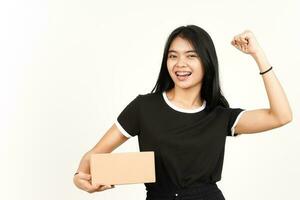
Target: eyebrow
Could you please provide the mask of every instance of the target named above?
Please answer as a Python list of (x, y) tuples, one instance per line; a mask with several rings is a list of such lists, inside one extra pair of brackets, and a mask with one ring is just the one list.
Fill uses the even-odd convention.
[[(189, 51), (185, 51), (185, 53), (191, 53), (189, 52), (196, 53), (196, 51), (194, 50), (187, 50)], [(168, 53), (173, 53), (171, 52), (177, 53), (177, 51), (173, 50), (169, 50)]]

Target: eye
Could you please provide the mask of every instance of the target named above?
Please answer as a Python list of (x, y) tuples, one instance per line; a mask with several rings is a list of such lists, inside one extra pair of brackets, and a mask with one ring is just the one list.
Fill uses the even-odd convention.
[(197, 55), (190, 55), (187, 57), (197, 57)]
[(177, 56), (173, 55), (169, 55), (169, 58), (175, 58)]

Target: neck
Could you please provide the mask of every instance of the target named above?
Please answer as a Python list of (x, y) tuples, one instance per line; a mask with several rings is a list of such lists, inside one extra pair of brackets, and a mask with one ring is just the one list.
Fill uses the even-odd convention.
[(203, 100), (201, 99), (200, 98), (200, 91), (201, 87), (199, 84), (199, 87), (195, 87), (186, 89), (176, 87), (176, 86), (168, 91), (166, 91), (166, 94), (169, 100), (173, 102), (181, 105), (185, 107), (191, 108), (195, 108), (199, 107), (203, 104)]

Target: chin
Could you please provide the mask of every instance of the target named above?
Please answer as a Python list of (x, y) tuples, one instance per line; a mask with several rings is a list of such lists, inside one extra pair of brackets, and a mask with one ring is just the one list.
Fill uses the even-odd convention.
[(174, 82), (174, 83), (177, 87), (185, 89), (197, 86), (202, 85), (202, 80), (195, 83), (193, 82)]
[(179, 88), (183, 88), (184, 89), (189, 88), (194, 86), (194, 84), (188, 83), (175, 83), (175, 85)]

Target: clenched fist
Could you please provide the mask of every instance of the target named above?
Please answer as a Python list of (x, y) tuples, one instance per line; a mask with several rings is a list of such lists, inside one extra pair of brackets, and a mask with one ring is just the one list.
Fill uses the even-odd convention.
[(258, 53), (262, 50), (257, 41), (252, 31), (248, 30), (246, 30), (240, 34), (236, 35), (231, 42), (231, 44), (244, 53), (252, 55), (254, 55)]

